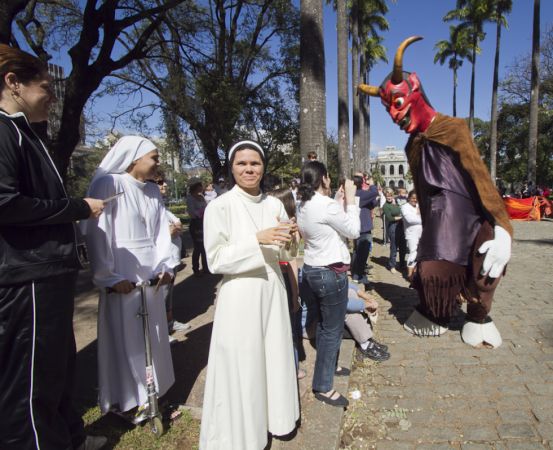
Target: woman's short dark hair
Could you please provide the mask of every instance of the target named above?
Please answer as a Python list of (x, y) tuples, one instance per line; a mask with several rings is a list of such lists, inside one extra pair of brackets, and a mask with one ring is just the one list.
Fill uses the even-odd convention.
[(294, 197), (290, 189), (285, 188), (269, 191), (269, 195), (273, 196), (278, 199), (283, 203), (284, 207), (289, 218), (296, 217), (296, 206), (295, 202)]
[(323, 177), (328, 176), (328, 172), (324, 164), (318, 161), (310, 161), (303, 165), (301, 172), (301, 181), (298, 189), (298, 193), (301, 197), (302, 202), (309, 201), (313, 196), (316, 190), (322, 185)]
[(48, 73), (46, 64), (36, 57), (19, 49), (4, 44), (0, 44), (0, 91), (4, 89), (4, 78), (7, 73), (14, 72), (20, 83), (27, 83), (31, 81), (37, 80)]
[[(264, 166), (264, 175), (267, 167), (266, 162), (265, 155), (254, 146), (250, 144), (246, 141), (241, 145), (235, 148), (230, 157), (228, 165), (229, 183), (230, 187), (233, 187), (236, 183), (236, 182), (232, 173), (232, 168), (235, 157), (238, 152), (246, 149), (255, 151), (259, 154)], [(263, 177), (260, 184), (261, 189), (263, 189)], [(256, 143), (258, 145), (261, 147), (260, 144)]]

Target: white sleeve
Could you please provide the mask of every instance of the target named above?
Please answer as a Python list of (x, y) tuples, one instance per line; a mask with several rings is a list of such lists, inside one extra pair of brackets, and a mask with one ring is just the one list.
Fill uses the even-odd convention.
[(156, 261), (154, 265), (153, 276), (163, 272), (173, 274), (173, 268), (179, 264), (181, 260), (176, 260), (170, 233), (170, 224), (167, 212), (162, 200), (161, 195), (158, 191), (156, 194), (156, 226), (154, 230), (154, 240), (157, 254)]
[[(95, 285), (101, 288), (111, 287), (127, 278), (115, 272), (115, 264), (112, 250), (113, 222), (113, 210), (116, 204), (116, 200), (106, 204), (102, 214), (96, 219), (91, 218), (86, 221), (86, 233), (85, 238), (90, 259), (91, 267), (93, 275), (93, 281)], [(96, 198), (103, 199), (115, 194), (116, 190), (114, 181), (112, 176), (107, 176), (97, 180), (90, 188), (88, 195), (92, 198)]]
[(244, 237), (236, 238), (230, 235), (229, 222), (232, 218), (231, 212), (227, 209), (222, 196), (221, 200), (217, 200), (209, 203), (205, 211), (204, 220), (204, 244), (209, 268), (212, 273), (219, 274), (239, 274), (264, 267), (265, 262), (262, 251), (255, 233)]
[(332, 201), (327, 206), (325, 221), (328, 224), (342, 236), (351, 239), (355, 239), (359, 237), (360, 231), (360, 208), (356, 205), (347, 205), (346, 212), (337, 201)]
[(401, 213), (404, 221), (407, 226), (410, 226), (418, 224), (422, 224), (422, 219), (420, 214), (417, 214), (415, 209), (408, 204), (404, 204), (401, 208)]

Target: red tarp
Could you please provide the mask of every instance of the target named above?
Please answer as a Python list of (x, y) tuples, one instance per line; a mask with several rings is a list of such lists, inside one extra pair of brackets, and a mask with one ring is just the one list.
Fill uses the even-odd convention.
[(510, 218), (513, 220), (534, 221), (539, 221), (542, 217), (551, 215), (552, 210), (551, 203), (543, 197), (539, 196), (532, 197), (522, 199), (507, 197), (504, 198), (505, 205)]

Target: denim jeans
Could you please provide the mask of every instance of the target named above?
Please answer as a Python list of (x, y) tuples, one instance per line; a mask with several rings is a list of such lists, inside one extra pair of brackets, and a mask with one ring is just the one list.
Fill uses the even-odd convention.
[(366, 262), (370, 252), (372, 245), (372, 234), (370, 231), (368, 232), (361, 233), (359, 237), (356, 241), (356, 245), (353, 256), (353, 263), (351, 272), (353, 277), (362, 278), (365, 274)]
[(323, 267), (315, 267), (303, 265), (303, 282), (307, 283), (312, 293), (319, 310), (320, 318), (317, 328), (316, 339), (317, 352), (312, 387), (315, 392), (327, 392), (332, 389), (338, 354), (341, 342), (347, 305), (347, 294), (348, 290), (347, 273), (338, 274), (331, 270)]

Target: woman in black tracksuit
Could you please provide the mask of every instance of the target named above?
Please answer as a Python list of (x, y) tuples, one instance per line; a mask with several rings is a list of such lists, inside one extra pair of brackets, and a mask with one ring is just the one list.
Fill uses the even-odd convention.
[[(18, 449), (67, 450), (85, 448), (84, 424), (72, 408), (71, 396), (75, 355), (75, 343), (72, 324), (75, 283), (79, 266), (74, 221), (100, 215), (103, 208), (102, 200), (68, 198), (61, 179), (43, 143), (32, 130), (30, 123), (45, 121), (50, 107), (55, 98), (46, 67), (39, 59), (19, 50), (0, 43), (0, 394), (0, 448), (4, 450)], [(93, 447), (87, 438), (87, 449)]]

